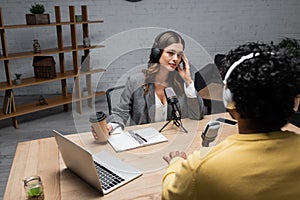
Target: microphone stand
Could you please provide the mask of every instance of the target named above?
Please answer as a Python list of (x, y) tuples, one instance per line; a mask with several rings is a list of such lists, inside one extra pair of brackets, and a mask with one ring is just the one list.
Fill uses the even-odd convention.
[(186, 133), (188, 133), (188, 131), (184, 128), (182, 124), (181, 117), (180, 115), (176, 115), (176, 112), (173, 106), (172, 105), (173, 110), (172, 108), (172, 119), (167, 122), (159, 131), (160, 133), (172, 120), (174, 125), (175, 124), (178, 128), (180, 128)]

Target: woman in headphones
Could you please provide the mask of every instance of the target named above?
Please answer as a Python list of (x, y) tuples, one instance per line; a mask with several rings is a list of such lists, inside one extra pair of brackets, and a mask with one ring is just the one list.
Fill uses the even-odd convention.
[(155, 40), (149, 57), (148, 68), (136, 74), (130, 75), (127, 80), (125, 87), (120, 99), (120, 103), (116, 107), (112, 109), (112, 113), (108, 118), (108, 127), (109, 131), (120, 125), (123, 129), (129, 118), (130, 122), (130, 125), (135, 125), (168, 120), (172, 120), (172, 107), (167, 104), (167, 99), (163, 90), (168, 87), (172, 87), (177, 95), (178, 101), (178, 107), (180, 107), (181, 113), (181, 118), (201, 119), (203, 116), (203, 101), (199, 96), (195, 89), (193, 80), (191, 76), (189, 63), (187, 58), (184, 53), (185, 43), (181, 36), (177, 33), (173, 31), (167, 31), (158, 35)]
[(300, 183), (300, 162), (297, 156), (300, 152), (300, 132), (283, 131), (282, 127), (286, 125), (290, 116), (298, 109), (299, 103), (297, 99), (300, 93), (300, 59), (288, 51), (272, 44), (254, 43), (247, 43), (229, 52), (222, 63), (222, 76), (224, 80), (224, 103), (232, 117), (238, 121), (238, 134), (231, 135), (215, 147), (204, 157), (200, 157), (200, 152), (196, 151), (187, 157), (184, 152), (177, 151), (163, 157), (169, 166), (163, 178), (163, 199), (224, 199), (255, 200), (270, 199), (274, 200), (289, 199), (299, 199), (300, 191), (297, 187)]

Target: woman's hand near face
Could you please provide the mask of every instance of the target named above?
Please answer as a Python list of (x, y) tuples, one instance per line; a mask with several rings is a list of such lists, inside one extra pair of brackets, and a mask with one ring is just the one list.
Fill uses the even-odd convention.
[(184, 62), (184, 66), (182, 70), (178, 65), (178, 69), (177, 67), (179, 75), (182, 77), (188, 87), (192, 82), (194, 80), (192, 80), (190, 71), (190, 67), (187, 57), (186, 58), (185, 54), (183, 54), (182, 59), (181, 57), (183, 64)]

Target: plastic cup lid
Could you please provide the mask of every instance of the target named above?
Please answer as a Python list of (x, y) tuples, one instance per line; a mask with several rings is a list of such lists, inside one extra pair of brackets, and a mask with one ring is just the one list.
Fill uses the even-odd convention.
[(106, 117), (105, 113), (104, 113), (100, 111), (101, 112), (97, 112), (94, 114), (90, 115), (90, 117), (89, 121), (93, 123), (94, 122), (98, 122), (103, 120), (107, 118)]

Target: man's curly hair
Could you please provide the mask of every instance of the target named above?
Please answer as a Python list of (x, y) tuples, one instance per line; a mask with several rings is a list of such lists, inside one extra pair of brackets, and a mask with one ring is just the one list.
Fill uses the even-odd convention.
[(257, 120), (261, 120), (262, 122), (277, 125), (281, 127), (286, 124), (288, 119), (294, 112), (294, 98), (300, 94), (300, 59), (286, 49), (273, 44), (267, 44), (255, 42), (251, 42), (242, 45), (235, 49), (230, 51), (223, 60), (221, 66), (221, 75), (223, 79), (229, 67), (243, 56), (252, 53), (259, 52), (258, 56), (252, 58), (244, 61), (235, 68), (230, 75), (227, 81), (227, 86), (233, 94), (233, 99), (236, 105), (236, 110), (242, 118)]

